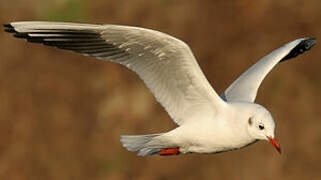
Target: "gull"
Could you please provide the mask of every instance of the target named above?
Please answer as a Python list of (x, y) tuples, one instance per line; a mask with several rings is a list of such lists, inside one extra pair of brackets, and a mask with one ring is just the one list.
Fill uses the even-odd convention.
[(267, 55), (253, 65), (229, 86), (220, 97), (207, 80), (188, 45), (179, 39), (158, 31), (137, 27), (106, 24), (102, 25), (77, 23), (29, 21), (13, 22), (4, 25), (6, 31), (18, 38), (23, 38), (30, 42), (38, 43), (76, 52), (84, 55), (94, 57), (106, 61), (114, 62), (122, 65), (137, 73), (158, 101), (165, 109), (172, 119), (178, 126), (169, 132), (145, 135), (125, 135), (120, 138), (122, 145), (129, 151), (138, 152), (138, 156), (159, 155), (174, 155), (190, 153), (218, 153), (242, 148), (261, 140), (266, 140), (272, 143), (276, 150), (281, 153), (280, 146), (275, 137), (275, 122), (269, 111), (261, 105), (254, 103), (259, 86), (265, 77), (275, 65), (295, 57), (310, 49), (316, 42), (316, 38), (300, 38), (286, 44)]

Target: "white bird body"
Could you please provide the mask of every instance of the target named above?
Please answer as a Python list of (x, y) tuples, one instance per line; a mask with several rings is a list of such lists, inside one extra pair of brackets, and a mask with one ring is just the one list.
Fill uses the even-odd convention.
[(280, 151), (280, 147), (276, 141), (274, 135), (275, 123), (270, 113), (262, 106), (254, 103), (257, 91), (263, 79), (277, 63), (294, 57), (310, 49), (315, 43), (315, 38), (303, 38), (293, 41), (270, 53), (244, 73), (220, 96), (214, 91), (201, 70), (190, 48), (184, 42), (166, 34), (157, 31), (135, 27), (115, 25), (100, 25), (73, 23), (28, 21), (30, 22), (15, 22), (5, 25), (6, 31), (13, 33), (17, 37), (26, 39), (31, 42), (35, 42), (77, 52), (92, 57), (121, 64), (137, 73), (154, 95), (158, 102), (160, 102), (173, 120), (177, 123), (178, 127), (166, 133), (134, 136), (120, 136), (124, 147), (131, 151), (137, 151), (142, 156), (158, 154), (163, 155), (172, 155), (182, 153), (217, 153), (241, 148), (260, 140), (268, 140)]
[[(232, 102), (226, 104), (227, 108), (225, 108), (218, 112), (218, 116), (208, 116), (205, 114), (201, 117), (182, 125), (175, 129), (167, 133), (161, 135), (157, 137), (160, 141), (169, 142), (168, 147), (180, 147), (180, 152), (185, 153), (193, 152), (194, 153), (214, 153), (232, 150), (241, 148), (246, 146), (256, 141), (256, 139), (249, 135), (247, 131), (246, 126), (248, 122), (248, 118), (252, 113), (258, 109), (262, 110), (263, 107), (259, 105), (251, 103), (242, 103), (244, 102), (236, 103)], [(236, 113), (242, 110), (242, 114)]]

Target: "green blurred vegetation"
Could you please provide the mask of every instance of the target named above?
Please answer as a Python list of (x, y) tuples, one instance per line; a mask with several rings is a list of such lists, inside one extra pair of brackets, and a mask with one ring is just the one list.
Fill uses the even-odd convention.
[(88, 1), (84, 0), (64, 0), (64, 3), (59, 3), (59, 1), (45, 1), (41, 3), (45, 4), (42, 6), (44, 7), (41, 11), (39, 15), (39, 18), (44, 20), (53, 21), (77, 21), (79, 22), (84, 21), (88, 21), (87, 12), (89, 11), (86, 9)]

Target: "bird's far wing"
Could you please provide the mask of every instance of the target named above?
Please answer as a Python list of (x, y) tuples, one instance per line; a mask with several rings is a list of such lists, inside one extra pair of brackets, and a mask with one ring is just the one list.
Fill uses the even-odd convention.
[(230, 85), (221, 96), (225, 101), (237, 101), (254, 102), (259, 87), (264, 78), (271, 70), (277, 63), (285, 61), (295, 57), (298, 55), (303, 53), (308, 50), (315, 44), (316, 40), (315, 38), (301, 38), (288, 43), (281, 47), (273, 51), (269, 54), (262, 58), (262, 59), (252, 66)]
[(73, 51), (100, 59), (119, 63), (136, 72), (152, 92), (156, 98), (163, 106), (175, 122), (180, 125), (189, 120), (205, 114), (211, 117), (210, 111), (214, 116), (216, 110), (225, 105), (225, 103), (212, 88), (202, 72), (189, 47), (183, 42), (171, 36), (157, 31), (141, 28), (116, 25), (99, 25), (72, 23), (48, 22), (31, 22), (15, 22), (5, 25), (6, 31), (14, 33), (15, 37), (24, 38), (31, 42), (43, 43), (43, 44)]

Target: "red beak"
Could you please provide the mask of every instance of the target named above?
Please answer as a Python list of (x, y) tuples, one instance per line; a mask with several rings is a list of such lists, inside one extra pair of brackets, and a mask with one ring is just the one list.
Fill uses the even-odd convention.
[(267, 136), (268, 139), (273, 145), (280, 154), (281, 154), (281, 150), (280, 146), (275, 138), (273, 140), (272, 138)]

